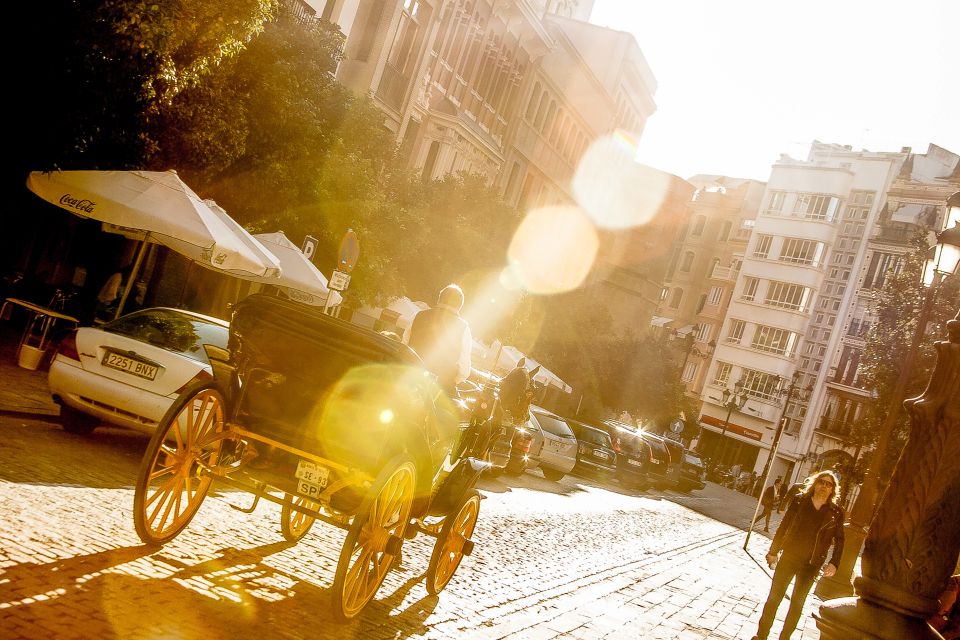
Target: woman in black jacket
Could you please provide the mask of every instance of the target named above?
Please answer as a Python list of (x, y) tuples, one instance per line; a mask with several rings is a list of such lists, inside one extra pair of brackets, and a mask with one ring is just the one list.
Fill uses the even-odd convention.
[[(779, 606), (791, 580), (795, 580), (789, 608), (779, 640), (788, 640), (798, 624), (804, 603), (821, 567), (826, 578), (834, 575), (843, 551), (843, 536), (844, 514), (838, 505), (838, 480), (831, 471), (821, 471), (809, 477), (804, 484), (803, 490), (792, 499), (778, 528), (766, 559), (771, 568), (776, 567), (769, 594), (760, 619), (757, 635), (752, 640), (766, 640)], [(824, 566), (831, 544), (833, 548), (829, 563)]]

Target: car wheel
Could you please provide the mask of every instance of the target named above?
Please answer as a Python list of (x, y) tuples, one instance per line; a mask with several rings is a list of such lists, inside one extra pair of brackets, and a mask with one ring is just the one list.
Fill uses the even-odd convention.
[(100, 421), (96, 418), (65, 405), (61, 405), (60, 412), (60, 422), (62, 427), (66, 432), (77, 435), (87, 435), (93, 431), (98, 425)]
[(552, 481), (558, 481), (562, 479), (566, 474), (560, 471), (546, 467), (542, 467), (542, 471), (545, 478)]

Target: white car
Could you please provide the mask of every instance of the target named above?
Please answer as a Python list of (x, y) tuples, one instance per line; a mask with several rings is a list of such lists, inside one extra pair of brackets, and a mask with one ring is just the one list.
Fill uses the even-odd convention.
[(541, 444), (537, 450), (532, 445), (529, 457), (535, 461), (534, 465), (538, 463), (545, 478), (554, 481), (558, 481), (571, 471), (576, 463), (577, 459), (578, 442), (573, 432), (564, 420), (559, 416), (539, 407), (530, 407), (531, 422), (537, 425), (542, 434)]
[(97, 327), (82, 327), (70, 333), (61, 342), (49, 369), (48, 382), (53, 398), (61, 407), (61, 425), (70, 433), (87, 434), (102, 422), (152, 433), (169, 407), (184, 387), (195, 380), (212, 379), (212, 370), (202, 345), (208, 344), (223, 348), (227, 347), (229, 324), (223, 320), (183, 310), (158, 307), (137, 311)]

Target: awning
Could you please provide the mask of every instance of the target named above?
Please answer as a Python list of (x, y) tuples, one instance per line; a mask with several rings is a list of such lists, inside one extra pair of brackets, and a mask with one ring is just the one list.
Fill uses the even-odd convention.
[(653, 316), (649, 325), (661, 328), (674, 321), (674, 319), (666, 317)]

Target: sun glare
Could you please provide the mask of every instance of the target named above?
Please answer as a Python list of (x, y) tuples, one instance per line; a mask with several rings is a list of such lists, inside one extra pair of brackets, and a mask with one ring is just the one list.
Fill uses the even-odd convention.
[(506, 280), (516, 278), (527, 291), (538, 294), (553, 294), (573, 290), (583, 282), (594, 262), (598, 250), (599, 242), (597, 233), (589, 218), (576, 206), (551, 206), (530, 211), (515, 233), (508, 250), (509, 271)]

